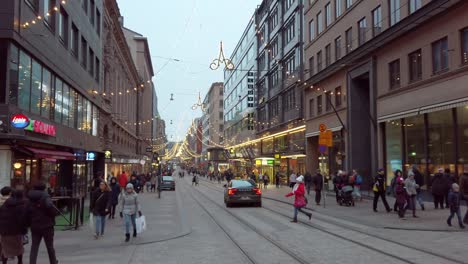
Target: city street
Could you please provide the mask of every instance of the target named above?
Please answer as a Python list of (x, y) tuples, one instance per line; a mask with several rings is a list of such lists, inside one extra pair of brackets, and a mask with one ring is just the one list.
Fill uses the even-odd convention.
[[(408, 219), (409, 226), (413, 225), (428, 228), (426, 231), (388, 229), (394, 226), (396, 215), (379, 213), (374, 218), (370, 218), (369, 202), (365, 201), (353, 208), (335, 206), (330, 196), (326, 209), (314, 208), (312, 221), (300, 216), (300, 223), (290, 223), (292, 212), (292, 206), (269, 198), (280, 199), (289, 188), (283, 187), (278, 190), (271, 189), (264, 192), (263, 208), (236, 207), (227, 209), (223, 203), (221, 184), (214, 184), (201, 179), (199, 186), (191, 186), (191, 177), (187, 176), (183, 179), (177, 179), (177, 188), (176, 192), (164, 191), (160, 200), (154, 193), (141, 193), (142, 211), (147, 216), (148, 230), (127, 244), (123, 241), (122, 221), (118, 219), (108, 221), (108, 226), (103, 239), (95, 240), (86, 225), (77, 231), (56, 231), (56, 249), (61, 263), (466, 263), (468, 253), (464, 250), (467, 232), (442, 231), (445, 215), (430, 212), (413, 221)], [(39, 263), (45, 263), (47, 254), (42, 246)], [(440, 230), (430, 231), (429, 228), (436, 228), (435, 218), (440, 216)]]

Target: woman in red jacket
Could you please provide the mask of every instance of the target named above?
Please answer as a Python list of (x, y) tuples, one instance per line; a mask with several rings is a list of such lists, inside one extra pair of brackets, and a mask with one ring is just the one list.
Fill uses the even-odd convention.
[(295, 196), (294, 205), (294, 217), (292, 221), (290, 222), (297, 222), (297, 218), (298, 212), (300, 212), (308, 216), (310, 221), (312, 214), (310, 213), (302, 210), (307, 204), (307, 200), (304, 195), (305, 195), (305, 190), (303, 180), (304, 182), (304, 178), (301, 174), (296, 180), (296, 183), (293, 188), (292, 192), (287, 194), (286, 197)]

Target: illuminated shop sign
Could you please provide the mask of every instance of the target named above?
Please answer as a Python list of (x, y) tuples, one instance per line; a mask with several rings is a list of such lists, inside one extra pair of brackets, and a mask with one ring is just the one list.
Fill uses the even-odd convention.
[(86, 160), (90, 161), (94, 161), (96, 157), (96, 153), (94, 152), (87, 152), (86, 155)]
[(51, 136), (56, 136), (56, 127), (53, 125), (47, 124), (43, 122), (36, 120), (30, 120), (30, 122), (28, 126), (24, 128), (25, 130), (30, 131), (41, 134), (43, 134)]
[(10, 121), (11, 125), (15, 128), (21, 129), (25, 128), (30, 124), (30, 120), (29, 119), (26, 115), (22, 114), (16, 114), (11, 116)]

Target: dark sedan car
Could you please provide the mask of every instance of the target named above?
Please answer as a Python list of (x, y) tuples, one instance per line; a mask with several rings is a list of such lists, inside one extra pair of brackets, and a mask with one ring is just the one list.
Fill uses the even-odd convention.
[(175, 190), (176, 185), (173, 177), (171, 176), (164, 176), (162, 177), (161, 190)]
[(249, 180), (231, 180), (225, 187), (224, 197), (224, 201), (227, 207), (230, 207), (235, 204), (251, 204), (260, 207), (262, 206), (261, 195), (262, 194), (261, 190), (257, 187), (255, 183)]

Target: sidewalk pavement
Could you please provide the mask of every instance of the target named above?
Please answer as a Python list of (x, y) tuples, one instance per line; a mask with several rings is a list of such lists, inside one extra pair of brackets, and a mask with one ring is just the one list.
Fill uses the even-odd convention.
[[(450, 213), (449, 209), (434, 209), (433, 202), (425, 202), (425, 209), (423, 212), (418, 203), (417, 207), (416, 214), (419, 218), (413, 218), (411, 209), (406, 211), (405, 218), (400, 219), (396, 212), (387, 213), (380, 198), (377, 206), (378, 212), (373, 212), (373, 197), (365, 198), (361, 201), (355, 201), (355, 207), (339, 206), (336, 201), (335, 192), (326, 192), (325, 203), (322, 195), (321, 206), (316, 205), (315, 200), (315, 193), (312, 189), (307, 197), (309, 202), (307, 208), (325, 216), (335, 217), (350, 222), (377, 228), (404, 230), (427, 231), (462, 231), (467, 232), (468, 230), (461, 230), (458, 226), (456, 215), (452, 221), (452, 227), (447, 226), (446, 221)], [(277, 188), (273, 185), (269, 185), (267, 189), (262, 189), (262, 194), (264, 198), (268, 198), (293, 204), (293, 197), (288, 198), (284, 197), (287, 193), (291, 192), (291, 188), (284, 186)], [(395, 201), (395, 197), (387, 196), (387, 201), (392, 210)], [(464, 216), (466, 207), (462, 207), (462, 217)], [(212, 182), (211, 183), (221, 187), (225, 183), (220, 184)], [(211, 181), (203, 179), (207, 182)]]
[[(148, 229), (136, 238), (132, 238), (128, 243), (124, 243), (125, 235), (123, 220), (118, 216), (119, 208), (114, 219), (106, 219), (106, 224), (104, 237), (95, 240), (87, 223), (75, 231), (56, 231), (54, 244), (57, 256), (60, 263), (74, 264), (75, 263), (129, 263), (136, 245), (148, 244), (168, 240), (186, 235), (191, 232), (189, 225), (185, 221), (186, 218), (182, 209), (182, 201), (177, 192), (169, 191), (163, 191), (160, 199), (157, 198), (157, 193), (144, 193), (139, 195), (143, 215), (145, 215)], [(42, 242), (37, 263), (48, 263), (48, 257), (43, 240)], [(30, 243), (25, 248), (25, 259), (29, 262)]]

